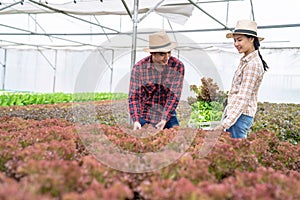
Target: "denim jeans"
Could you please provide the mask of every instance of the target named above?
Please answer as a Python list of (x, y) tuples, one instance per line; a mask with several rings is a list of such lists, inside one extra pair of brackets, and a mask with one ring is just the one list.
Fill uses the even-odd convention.
[[(176, 112), (174, 112), (174, 113), (171, 117), (169, 121), (168, 120), (164, 128), (164, 129), (167, 128), (168, 128), (168, 129), (173, 127), (175, 126), (179, 126), (179, 122), (176, 115)], [(144, 118), (140, 118), (139, 121), (141, 125), (142, 126), (146, 124), (146, 123), (149, 124), (150, 124), (150, 122), (145, 120)], [(151, 124), (154, 126), (157, 124)]]
[(227, 131), (231, 133), (231, 137), (234, 138), (246, 138), (247, 136), (247, 131), (249, 130), (253, 123), (253, 117), (252, 117), (242, 114), (238, 119), (235, 124), (230, 127), (230, 128), (225, 131)]

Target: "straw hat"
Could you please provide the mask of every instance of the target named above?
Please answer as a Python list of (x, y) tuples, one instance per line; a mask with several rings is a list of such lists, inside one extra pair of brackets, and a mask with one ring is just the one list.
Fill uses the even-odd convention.
[(233, 35), (236, 34), (241, 34), (253, 36), (258, 38), (260, 42), (261, 41), (265, 39), (262, 37), (258, 37), (257, 34), (257, 23), (255, 21), (249, 20), (239, 20), (236, 25), (235, 29), (234, 29), (233, 33), (227, 33), (226, 36), (228, 38), (233, 38)]
[(170, 41), (168, 36), (165, 31), (162, 31), (152, 34), (149, 35), (149, 47), (145, 48), (144, 47), (144, 51), (149, 52), (168, 52), (177, 47), (177, 43), (176, 42), (172, 42)]

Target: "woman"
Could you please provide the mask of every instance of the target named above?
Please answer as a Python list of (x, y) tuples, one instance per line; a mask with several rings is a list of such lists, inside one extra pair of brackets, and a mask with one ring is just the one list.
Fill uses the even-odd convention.
[(232, 138), (247, 138), (247, 132), (253, 124), (253, 119), (257, 109), (257, 99), (258, 91), (262, 81), (264, 73), (268, 69), (268, 65), (263, 59), (259, 51), (260, 42), (265, 38), (257, 37), (257, 26), (256, 22), (249, 20), (239, 20), (236, 25), (235, 29), (232, 33), (228, 33), (225, 37), (234, 39), (234, 45), (240, 54), (244, 56), (240, 59), (240, 63), (234, 75), (230, 92), (229, 91), (228, 102), (224, 115), (225, 116), (220, 125), (213, 130), (222, 130), (226, 129), (226, 131), (230, 132)]

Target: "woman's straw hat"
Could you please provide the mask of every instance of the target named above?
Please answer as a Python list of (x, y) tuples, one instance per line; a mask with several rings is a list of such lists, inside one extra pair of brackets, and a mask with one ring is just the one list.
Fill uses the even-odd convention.
[(233, 35), (236, 34), (241, 34), (253, 36), (258, 38), (260, 42), (261, 41), (265, 39), (262, 37), (258, 37), (257, 34), (257, 23), (255, 21), (249, 20), (239, 20), (237, 23), (235, 28), (233, 32), (231, 33), (227, 33), (226, 36), (228, 38), (233, 38)]
[(168, 52), (177, 47), (177, 43), (176, 42), (172, 42), (170, 41), (168, 36), (165, 31), (162, 31), (152, 34), (149, 35), (149, 47), (145, 48), (144, 47), (144, 51), (149, 52)]

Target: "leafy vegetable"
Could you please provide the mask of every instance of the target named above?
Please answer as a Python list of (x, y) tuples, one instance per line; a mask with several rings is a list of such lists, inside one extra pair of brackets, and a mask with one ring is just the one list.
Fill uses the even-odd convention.
[(78, 102), (92, 101), (107, 100), (116, 100), (125, 99), (127, 98), (127, 94), (121, 93), (74, 93), (76, 94), (68, 93), (13, 93), (5, 92), (1, 94), (0, 95), (0, 106), (11, 106), (16, 105), (20, 106), (36, 104), (53, 104), (57, 103)]

